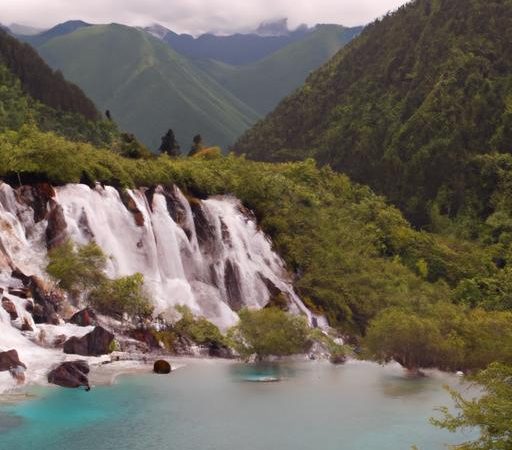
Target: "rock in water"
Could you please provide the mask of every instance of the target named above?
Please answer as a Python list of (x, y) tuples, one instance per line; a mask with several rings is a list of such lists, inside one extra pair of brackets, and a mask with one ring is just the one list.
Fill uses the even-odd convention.
[(0, 371), (9, 371), (12, 377), (16, 379), (18, 384), (23, 384), (25, 381), (25, 375), (26, 365), (20, 361), (17, 351), (13, 349), (5, 352), (0, 352)]
[(80, 338), (76, 337), (72, 337), (65, 342), (63, 348), (65, 354), (76, 354), (84, 356), (99, 356), (113, 352), (112, 351), (112, 344), (114, 339), (114, 335), (100, 326), (97, 326), (93, 331)]
[(92, 308), (88, 307), (78, 312), (72, 316), (69, 322), (76, 325), (84, 327), (91, 326), (95, 326), (97, 323), (97, 317), (95, 312)]
[(21, 367), (26, 368), (25, 364), (20, 361), (17, 351), (13, 349), (5, 352), (0, 352), (0, 372), (10, 370), (16, 369), (17, 367)]
[(84, 386), (88, 391), (90, 388), (89, 381), (87, 375), (90, 370), (88, 364), (84, 361), (79, 360), (77, 361), (64, 362), (54, 369), (48, 374), (48, 382), (62, 387), (71, 388), (77, 388)]
[(16, 307), (13, 302), (9, 299), (4, 297), (2, 300), (2, 306), (5, 311), (9, 314), (11, 320), (16, 320), (18, 317), (18, 315)]
[(154, 364), (154, 372), (158, 374), (169, 374), (171, 371), (171, 366), (168, 361), (162, 360), (156, 360)]

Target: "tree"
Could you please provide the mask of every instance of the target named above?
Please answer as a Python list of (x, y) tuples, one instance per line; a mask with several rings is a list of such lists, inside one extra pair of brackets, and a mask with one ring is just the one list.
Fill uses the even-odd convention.
[(458, 392), (450, 390), (451, 395), (455, 402), (455, 406), (458, 411), (456, 415), (451, 414), (448, 408), (444, 407), (440, 409), (444, 417), (440, 419), (431, 419), (432, 424), (453, 432), (459, 429), (470, 428), (478, 428), (481, 434), (479, 439), (464, 443), (456, 447), (462, 450), (508, 450), (512, 448), (512, 367), (500, 364), (494, 363), (485, 370), (473, 377), (473, 381), (484, 389), (484, 393), (480, 398), (467, 400)]
[(172, 129), (169, 129), (165, 135), (161, 139), (161, 144), (159, 149), (160, 153), (165, 153), (172, 157), (180, 156), (180, 146), (176, 140), (175, 135)]
[(100, 247), (96, 243), (92, 243), (76, 248), (72, 242), (68, 240), (63, 244), (53, 249), (49, 253), (49, 262), (46, 269), (49, 275), (53, 278), (58, 281), (60, 287), (70, 293), (73, 297), (77, 297), (80, 293), (85, 292), (103, 282), (105, 277), (104, 272), (106, 264), (106, 258)]
[(239, 312), (240, 322), (228, 331), (228, 336), (233, 346), (242, 356), (247, 357), (255, 353), (260, 359), (270, 355), (283, 356), (298, 354), (305, 351), (308, 343), (308, 326), (304, 317), (290, 315), (277, 308), (269, 308), (256, 311), (245, 309)]
[(88, 299), (91, 305), (100, 312), (114, 317), (121, 318), (125, 313), (133, 317), (146, 318), (151, 316), (153, 309), (150, 299), (145, 291), (143, 284), (145, 279), (142, 274), (138, 273), (131, 276), (128, 276), (113, 280), (105, 279), (91, 292)]
[(204, 147), (202, 139), (202, 135), (198, 134), (193, 138), (193, 143), (189, 152), (188, 156), (192, 156), (201, 151)]

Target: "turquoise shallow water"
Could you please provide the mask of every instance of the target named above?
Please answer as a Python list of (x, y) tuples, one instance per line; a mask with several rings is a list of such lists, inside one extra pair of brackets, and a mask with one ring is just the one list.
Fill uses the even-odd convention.
[[(433, 427), (427, 422), (435, 407), (450, 404), (450, 399), (442, 387), (443, 383), (458, 386), (458, 378), (443, 376), (412, 380), (403, 378), (399, 370), (367, 364), (350, 364), (338, 367), (322, 363), (305, 363), (253, 370), (246, 367), (222, 362), (203, 362), (197, 361), (167, 376), (158, 376), (152, 374), (122, 377), (115, 386), (94, 388), (91, 392), (53, 388), (32, 390), (37, 399), (0, 407), (0, 450), (151, 450), (156, 449), (191, 450), (408, 450), (414, 443), (422, 450), (437, 450), (445, 448), (444, 444), (460, 442), (469, 436), (451, 434)], [(261, 376), (282, 377), (281, 382), (269, 383), (251, 382)]]

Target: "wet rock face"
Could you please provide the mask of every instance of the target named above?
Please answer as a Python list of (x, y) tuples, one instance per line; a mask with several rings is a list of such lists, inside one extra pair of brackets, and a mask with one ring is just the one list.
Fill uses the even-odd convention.
[(120, 197), (122, 202), (129, 212), (133, 215), (135, 223), (138, 227), (143, 227), (145, 222), (143, 213), (141, 212), (132, 196), (125, 190), (120, 192)]
[(65, 354), (76, 354), (84, 356), (100, 356), (106, 354), (111, 353), (112, 349), (112, 344), (114, 339), (114, 335), (98, 325), (93, 331), (80, 338), (76, 337), (72, 337), (65, 342), (63, 348)]
[(16, 308), (14, 304), (11, 300), (7, 298), (3, 298), (2, 301), (2, 306), (5, 311), (9, 314), (11, 320), (15, 320), (18, 318), (18, 314)]
[(196, 202), (191, 202), (190, 204), (193, 216), (198, 241), (203, 252), (209, 255), (215, 255), (216, 239), (215, 227), (211, 223), (201, 203), (198, 201)]
[(223, 345), (216, 342), (210, 344), (208, 350), (208, 354), (210, 357), (228, 359), (233, 359), (234, 357), (233, 351), (228, 347), (224, 345)]
[(37, 223), (47, 218), (48, 212), (48, 202), (55, 197), (55, 190), (49, 183), (37, 183), (35, 184), (22, 186), (17, 192), (18, 201), (27, 205), (33, 209), (34, 213), (34, 221)]
[(91, 326), (97, 326), (97, 317), (95, 312), (92, 308), (88, 307), (76, 313), (70, 318), (69, 322), (76, 325), (84, 327)]
[(84, 361), (71, 361), (69, 362), (64, 362), (50, 372), (47, 377), (49, 383), (68, 388), (74, 388), (85, 387), (87, 390), (90, 389), (89, 381), (87, 375), (90, 370), (88, 364)]
[(51, 291), (42, 279), (36, 276), (30, 276), (28, 279), (28, 286), (32, 294), (34, 300), (33, 309), (31, 312), (35, 323), (46, 323), (54, 325), (58, 325), (60, 322), (57, 314), (64, 299), (57, 291)]
[(0, 371), (11, 371), (19, 367), (26, 369), (26, 365), (20, 361), (17, 351), (13, 349), (5, 352), (0, 352)]
[(47, 217), (46, 240), (48, 251), (63, 244), (68, 239), (67, 226), (62, 206), (56, 203), (52, 198), (49, 203), (50, 208)]
[(154, 369), (154, 373), (159, 374), (169, 374), (171, 371), (171, 367), (170, 363), (164, 360), (157, 360), (156, 362), (155, 360), (153, 371)]
[(237, 312), (243, 308), (244, 304), (240, 284), (240, 274), (238, 266), (237, 266), (229, 260), (228, 260), (225, 267), (224, 280), (226, 288), (227, 294), (227, 300), (229, 305), (231, 309)]

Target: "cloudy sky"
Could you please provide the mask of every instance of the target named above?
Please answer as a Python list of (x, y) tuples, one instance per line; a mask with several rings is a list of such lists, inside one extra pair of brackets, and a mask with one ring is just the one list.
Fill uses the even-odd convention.
[(71, 19), (80, 19), (94, 23), (104, 23), (117, 22), (132, 25), (148, 25), (154, 23), (160, 23), (179, 32), (188, 32), (195, 35), (208, 31), (223, 33), (255, 29), (260, 22), (288, 17), (290, 26), (294, 27), (302, 23), (312, 24), (319, 23), (338, 23), (348, 25), (358, 25), (367, 23), (407, 2), (404, 0), (0, 0), (0, 22), (5, 24), (18, 23), (40, 27), (49, 27), (57, 23)]

